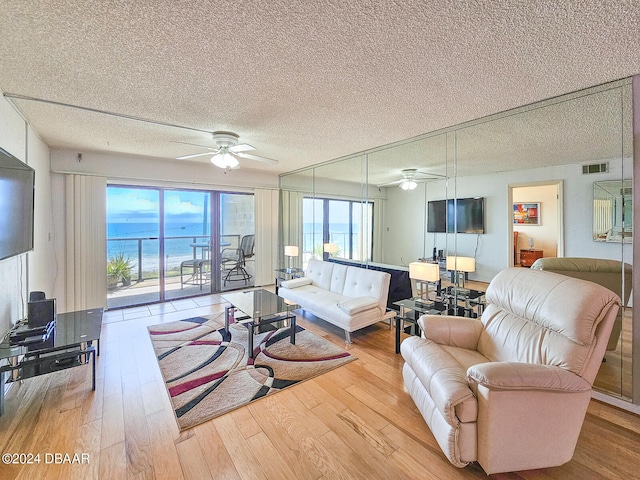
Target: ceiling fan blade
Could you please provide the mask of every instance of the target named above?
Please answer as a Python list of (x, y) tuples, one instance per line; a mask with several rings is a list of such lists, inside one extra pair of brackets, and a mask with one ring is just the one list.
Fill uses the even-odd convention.
[[(443, 178), (446, 178), (446, 175), (442, 175), (434, 173), (429, 173), (417, 171), (416, 170), (415, 175), (421, 176), (423, 177), (419, 179), (422, 180), (435, 180)], [(415, 176), (414, 179), (415, 181)]]
[(212, 151), (201, 153), (177, 157), (175, 158), (181, 160), (193, 158), (201, 156), (205, 156), (205, 155), (209, 156), (213, 155), (218, 152), (215, 150)]
[(279, 161), (263, 157), (245, 153), (243, 152), (235, 152), (236, 155), (242, 158), (244, 158), (260, 162), (276, 165), (280, 162)]
[(171, 141), (171, 143), (175, 143), (189, 145), (196, 146), (209, 149), (212, 150), (216, 150), (216, 149), (206, 145), (191, 143), (192, 142), (175, 141)]
[(235, 153), (241, 153), (243, 152), (255, 150), (256, 149), (252, 146), (247, 144), (239, 144), (229, 148), (229, 151)]
[(376, 185), (378, 187), (385, 187), (395, 185), (397, 185), (401, 183), (406, 180), (402, 179), (404, 180), (399, 180), (385, 183)]

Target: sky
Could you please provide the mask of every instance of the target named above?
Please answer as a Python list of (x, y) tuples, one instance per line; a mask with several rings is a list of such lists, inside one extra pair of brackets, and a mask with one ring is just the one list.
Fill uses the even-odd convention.
[[(159, 192), (154, 189), (110, 187), (107, 190), (107, 223), (157, 223), (159, 218)], [(201, 223), (203, 219), (205, 200), (208, 204), (209, 194), (205, 192), (185, 191), (175, 191), (167, 190), (165, 194), (165, 200), (164, 205), (166, 222), (171, 223), (178, 221), (184, 223)]]

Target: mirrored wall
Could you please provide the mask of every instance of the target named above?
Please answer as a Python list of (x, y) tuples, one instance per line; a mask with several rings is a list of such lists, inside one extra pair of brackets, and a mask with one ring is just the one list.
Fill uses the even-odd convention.
[(623, 79), (374, 149), (280, 176), (281, 204), (280, 245), (301, 245), (301, 254), (295, 260), (300, 268), (310, 259), (333, 256), (366, 265), (381, 264), (406, 268), (411, 261), (457, 256), (474, 258), (474, 270), (464, 274), (469, 281), (485, 286), (501, 270), (508, 267), (527, 268), (538, 258), (557, 257), (587, 258), (609, 261), (619, 270), (618, 280), (612, 287), (624, 300), (621, 317), (594, 387), (626, 402), (632, 400), (632, 307), (631, 303), (633, 156), (632, 79)]

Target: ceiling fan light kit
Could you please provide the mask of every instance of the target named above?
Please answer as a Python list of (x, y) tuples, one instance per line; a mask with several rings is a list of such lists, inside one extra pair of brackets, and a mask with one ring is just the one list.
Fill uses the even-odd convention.
[(417, 183), (411, 179), (405, 179), (398, 185), (401, 189), (406, 191), (413, 190), (417, 187)]
[(210, 160), (216, 166), (223, 169), (230, 169), (238, 167), (239, 163), (237, 159), (225, 149), (224, 151), (219, 152), (213, 155)]
[(218, 131), (212, 133), (212, 138), (216, 144), (217, 148), (204, 147), (209, 151), (205, 152), (177, 157), (177, 159), (188, 159), (201, 156), (212, 155), (210, 161), (216, 166), (226, 171), (240, 167), (239, 159), (246, 159), (273, 164), (278, 164), (279, 161), (246, 153), (256, 149), (252, 146), (247, 144), (238, 144), (239, 136), (232, 132)]
[(424, 183), (430, 181), (446, 178), (444, 175), (434, 173), (422, 172), (414, 168), (409, 168), (399, 171), (402, 177), (401, 179), (376, 185), (379, 187), (384, 187), (397, 186), (406, 191), (410, 191), (416, 189), (419, 183)]

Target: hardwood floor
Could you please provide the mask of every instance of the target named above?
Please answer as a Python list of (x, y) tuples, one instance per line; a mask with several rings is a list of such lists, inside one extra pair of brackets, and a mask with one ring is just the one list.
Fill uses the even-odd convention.
[[(97, 361), (97, 390), (92, 393), (89, 366), (53, 373), (15, 384), (6, 398), (6, 412), (0, 419), (0, 453), (40, 454), (40, 465), (0, 465), (0, 479), (305, 479), (363, 478), (372, 479), (481, 479), (488, 478), (477, 464), (459, 470), (446, 460), (408, 394), (404, 392), (401, 372), (402, 356), (394, 354), (394, 332), (381, 323), (352, 334), (353, 344), (348, 348), (359, 360), (181, 433), (179, 432), (146, 330), (146, 326), (219, 311), (223, 308), (215, 294), (197, 302), (178, 302), (145, 310), (108, 312), (101, 339), (101, 354)], [(592, 400), (573, 460), (562, 467), (491, 476), (498, 479), (608, 479), (637, 478), (640, 467), (640, 417)], [(339, 345), (344, 346), (342, 331), (309, 315), (300, 315), (299, 324)], [(88, 462), (55, 464), (50, 454), (78, 454), (78, 461), (88, 457)]]

